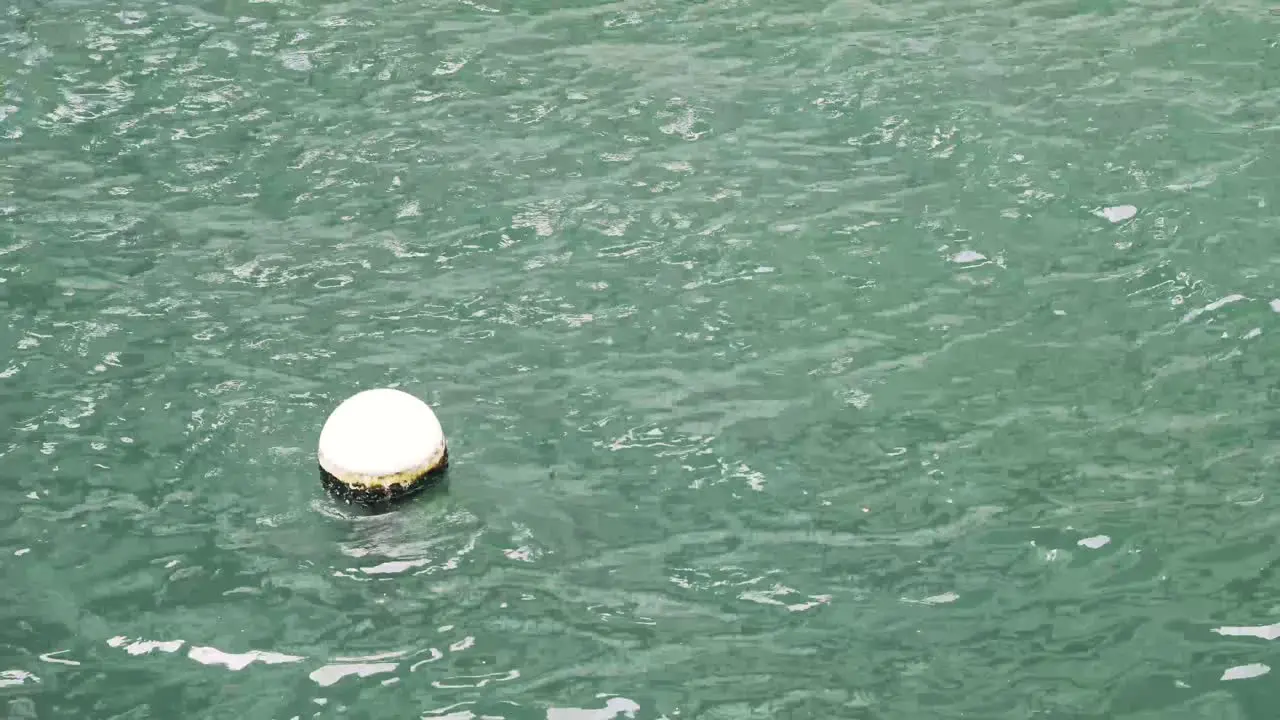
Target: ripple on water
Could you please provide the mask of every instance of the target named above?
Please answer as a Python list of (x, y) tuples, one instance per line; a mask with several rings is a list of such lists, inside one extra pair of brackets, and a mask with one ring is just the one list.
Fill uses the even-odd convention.
[[(1257, 61), (1271, 41), (1252, 6), (1073, 8), (1057, 2), (799, 6), (744, 0), (714, 5), (516, 6), (468, 1), (452, 5), (259, 3), (117, 8), (80, 4), (8, 7), (0, 48), (0, 134), (9, 180), (0, 195), (0, 363), (7, 425), (0, 456), (15, 473), (0, 508), (11, 658), (0, 674), (14, 717), (219, 710), (254, 717), (339, 717), (377, 706), (389, 714), (457, 718), (970, 716), (1256, 714), (1247, 689), (1270, 672), (1266, 485), (1278, 456), (1266, 390), (1276, 312), (1265, 153), (1278, 104)], [(397, 384), (426, 393), (456, 434), (456, 482), (396, 514), (368, 517), (322, 496), (311, 459), (317, 423), (351, 385)]]

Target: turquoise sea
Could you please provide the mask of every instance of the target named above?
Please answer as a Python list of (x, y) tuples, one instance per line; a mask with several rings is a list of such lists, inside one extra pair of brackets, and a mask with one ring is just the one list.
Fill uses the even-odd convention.
[[(1264, 2), (1167, 0), (669, 1), (8, 0), (0, 15), (0, 718), (118, 719), (785, 720), (1144, 720), (1273, 718), (1280, 693), (1280, 516), (1273, 492), (1280, 473), (1280, 11)], [(324, 418), (348, 395), (377, 386), (397, 386), (432, 403), (450, 440), (448, 481), (388, 514), (336, 504), (320, 487), (315, 448)]]

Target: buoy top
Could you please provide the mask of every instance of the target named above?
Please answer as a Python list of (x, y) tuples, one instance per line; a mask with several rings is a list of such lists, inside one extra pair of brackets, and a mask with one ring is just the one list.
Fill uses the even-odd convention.
[(331, 413), (320, 433), (318, 455), (321, 467), (340, 481), (349, 485), (378, 486), (409, 482), (435, 467), (443, 457), (446, 445), (441, 425), (433, 411), (425, 402), (405, 392), (390, 387), (361, 391), (346, 400)]

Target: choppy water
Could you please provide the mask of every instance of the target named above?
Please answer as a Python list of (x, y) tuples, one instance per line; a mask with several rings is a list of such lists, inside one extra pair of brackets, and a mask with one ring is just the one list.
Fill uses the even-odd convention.
[[(1278, 461), (1280, 18), (1263, 2), (644, 2), (93, 2), (17, 0), (0, 11), (0, 712), (7, 718), (902, 718), (1272, 718), (1275, 703)], [(435, 403), (452, 443), (450, 483), (395, 514), (367, 518), (322, 495), (313, 456), (321, 422), (342, 397), (375, 385), (399, 385)]]

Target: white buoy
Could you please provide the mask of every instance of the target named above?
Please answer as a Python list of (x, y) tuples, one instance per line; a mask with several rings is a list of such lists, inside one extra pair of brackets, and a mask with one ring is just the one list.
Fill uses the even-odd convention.
[(428, 478), (445, 469), (448, 463), (447, 443), (440, 423), (430, 406), (412, 395), (396, 389), (380, 388), (359, 392), (341, 403), (330, 415), (320, 433), (318, 455), (323, 485), (340, 498), (364, 504), (375, 504), (398, 499), (413, 493), (425, 486)]

